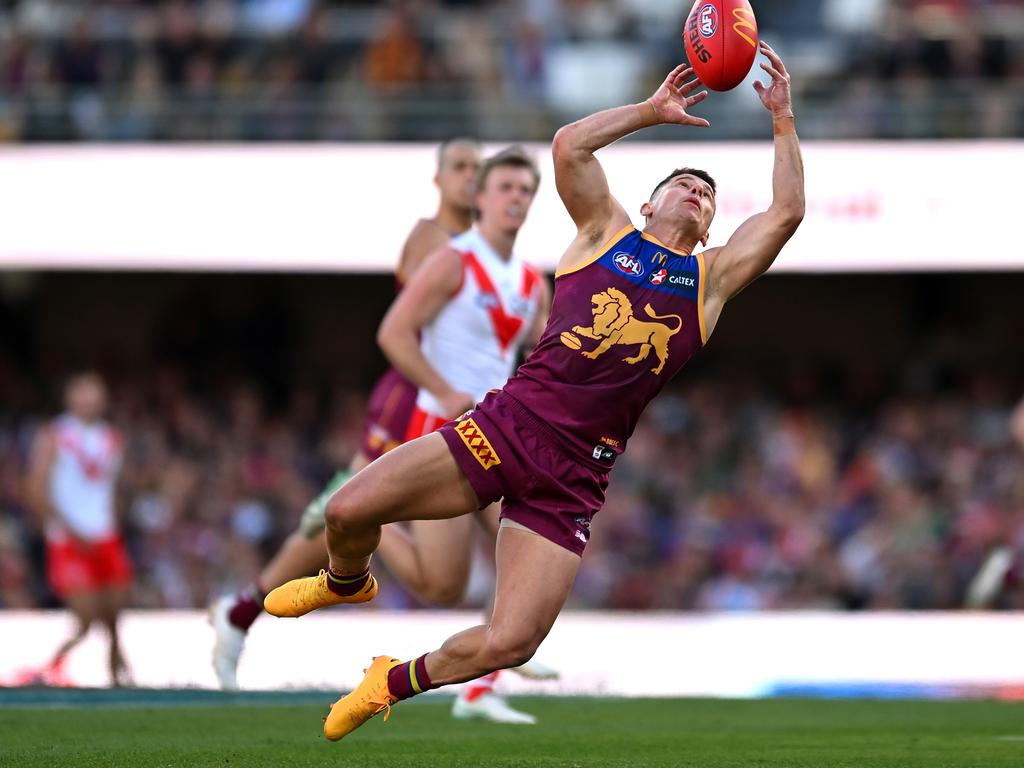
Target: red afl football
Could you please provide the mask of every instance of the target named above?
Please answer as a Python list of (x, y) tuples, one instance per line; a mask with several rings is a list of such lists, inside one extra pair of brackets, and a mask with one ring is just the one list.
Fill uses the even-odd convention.
[(684, 48), (689, 62), (704, 85), (711, 90), (724, 91), (734, 88), (745, 78), (753, 63), (758, 49), (758, 31), (755, 17), (748, 0), (696, 0), (686, 20), (683, 33)]

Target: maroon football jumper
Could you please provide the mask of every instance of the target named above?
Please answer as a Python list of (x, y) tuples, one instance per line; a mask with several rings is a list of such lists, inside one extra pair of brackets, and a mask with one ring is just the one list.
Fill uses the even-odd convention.
[(440, 430), (482, 506), (503, 497), (501, 516), (525, 527), (580, 555), (589, 537), (590, 520), (603, 504), (610, 468), (625, 446), (647, 404), (707, 340), (703, 308), (705, 269), (702, 256), (676, 252), (630, 226), (616, 233), (606, 245), (582, 264), (557, 274), (549, 321), (539, 344), (503, 389), (490, 394), (466, 416)]

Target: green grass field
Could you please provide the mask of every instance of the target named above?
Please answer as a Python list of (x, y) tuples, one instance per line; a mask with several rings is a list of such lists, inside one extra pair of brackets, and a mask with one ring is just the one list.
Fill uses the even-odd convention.
[(239, 703), (191, 706), (0, 708), (0, 766), (151, 768), (170, 766), (211, 766), (253, 768), (268, 766), (391, 766), (417, 768), (465, 766), (729, 766), (757, 768), (869, 768), (991, 768), (1024, 766), (1024, 704), (979, 702), (768, 700), (753, 701), (580, 699), (576, 698), (516, 699), (517, 705), (538, 715), (542, 724), (533, 727), (454, 722), (449, 716), (450, 698), (429, 697), (396, 707), (389, 722), (377, 718), (341, 743), (328, 743), (320, 735), (320, 721), (326, 706)]

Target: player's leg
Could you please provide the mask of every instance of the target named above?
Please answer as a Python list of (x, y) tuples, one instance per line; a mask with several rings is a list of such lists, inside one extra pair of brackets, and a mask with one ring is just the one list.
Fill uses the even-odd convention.
[(97, 617), (107, 631), (109, 639), (109, 651), (108, 662), (112, 686), (117, 687), (123, 685), (127, 682), (128, 669), (121, 645), (118, 625), (120, 614), (128, 600), (128, 591), (126, 587), (117, 586), (106, 588), (97, 593)]
[(340, 603), (366, 602), (376, 595), (376, 581), (369, 573), (369, 561), (381, 538), (381, 527), (387, 523), (417, 519), (443, 520), (474, 512), (480, 506), (475, 494), (441, 436), (435, 433), (398, 447), (383, 456), (357, 475), (330, 499), (326, 513), (329, 571), (316, 578), (294, 580), (271, 592), (264, 603), (268, 611), (277, 616), (298, 616), (317, 608)]
[(92, 624), (98, 617), (100, 613), (98, 593), (91, 590), (62, 595), (62, 600), (74, 619), (74, 628), (71, 635), (60, 645), (45, 668), (43, 674), (47, 682), (60, 684), (63, 680), (63, 667), (68, 655), (86, 636)]
[[(472, 561), (472, 549), (474, 529), (472, 515), (442, 521), (412, 521), (408, 527), (389, 525), (383, 528), (377, 553), (393, 576), (411, 593), (423, 602), (442, 607), (452, 606), (459, 602), (465, 593)], [(497, 505), (490, 505), (487, 509), (497, 518)]]
[[(494, 722), (513, 724), (533, 724), (537, 719), (529, 713), (514, 709), (496, 690), (500, 678), (505, 672), (495, 671), (467, 683), (461, 687), (453, 703), (452, 714), (457, 719), (483, 719)], [(528, 679), (537, 680), (555, 680), (560, 676), (557, 670), (534, 659), (508, 670)], [(500, 506), (495, 504), (478, 511), (474, 517), (488, 540), (496, 542), (499, 529)], [(493, 595), (484, 613), (485, 622), (489, 622), (493, 611)]]
[(465, 681), (493, 671), (517, 666), (529, 660), (548, 633), (570, 593), (580, 562), (579, 556), (539, 535), (516, 528), (501, 528), (497, 545), (497, 578), (494, 607), (489, 623), (465, 631), (450, 638), (436, 651), (426, 656), (426, 668), (434, 687)]
[(361, 450), (346, 469), (335, 474), (324, 489), (304, 510), (297, 530), (290, 535), (256, 578), (236, 593), (223, 596), (210, 604), (208, 616), (215, 636), (212, 658), (215, 673), (222, 688), (228, 690), (237, 689), (237, 668), (249, 629), (264, 610), (264, 600), (268, 591), (290, 580), (314, 573), (326, 566), (327, 558), (324, 531), (324, 512), (328, 499), (355, 474), (371, 461)]
[(360, 686), (333, 706), (324, 724), (324, 735), (331, 740), (340, 739), (378, 712), (388, 710), (396, 702), (433, 688), (474, 679), (496, 670), (520, 665), (531, 657), (549, 631), (570, 593), (580, 562), (580, 556), (536, 534), (515, 528), (502, 528), (497, 545), (497, 579), (494, 609), (489, 623), (466, 630), (448, 639), (439, 649), (408, 662), (382, 656), (376, 657)]

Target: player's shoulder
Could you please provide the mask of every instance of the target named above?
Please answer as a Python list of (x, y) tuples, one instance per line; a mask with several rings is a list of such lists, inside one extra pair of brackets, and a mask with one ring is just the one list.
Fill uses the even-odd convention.
[(415, 277), (432, 283), (452, 283), (461, 281), (461, 277), (464, 269), (466, 252), (449, 243), (434, 250), (421, 261)]
[(413, 226), (406, 239), (406, 249), (415, 248), (429, 251), (446, 243), (451, 238), (450, 233), (434, 220), (426, 218), (419, 218)]
[(445, 246), (450, 240), (450, 234), (434, 221), (429, 219), (419, 219), (407, 237), (402, 250), (396, 273), (401, 282), (406, 283), (410, 280), (428, 256), (436, 250)]

